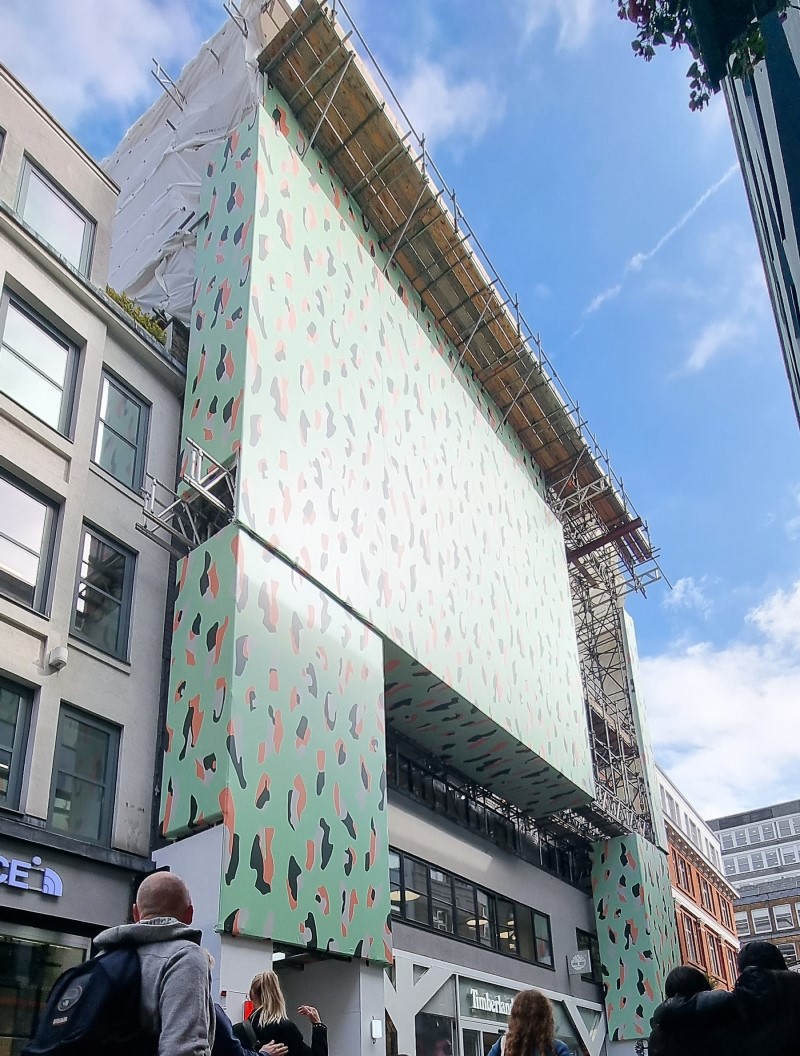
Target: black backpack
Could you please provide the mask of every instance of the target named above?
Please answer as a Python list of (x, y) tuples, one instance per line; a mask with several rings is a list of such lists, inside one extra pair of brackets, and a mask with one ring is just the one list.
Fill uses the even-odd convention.
[(148, 1036), (141, 1023), (141, 972), (139, 959), (135, 946), (123, 946), (96, 956), (66, 971), (56, 980), (40, 1018), (35, 1035), (22, 1051), (22, 1056), (149, 1056), (157, 1051), (157, 1037)]

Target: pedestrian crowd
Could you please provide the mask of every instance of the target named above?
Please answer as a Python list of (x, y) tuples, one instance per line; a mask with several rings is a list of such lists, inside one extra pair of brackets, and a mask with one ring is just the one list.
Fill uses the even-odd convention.
[[(250, 1013), (235, 1026), (211, 996), (211, 957), (201, 946), (201, 932), (192, 927), (194, 912), (188, 886), (175, 874), (159, 871), (143, 880), (133, 908), (133, 922), (105, 930), (94, 940), (100, 955), (62, 974), (54, 986), (34, 1036), (21, 1056), (256, 1056), (328, 1056), (327, 1030), (314, 1006), (302, 1005), (296, 1011), (311, 1022), (311, 1042), (307, 1044), (299, 1027), (289, 1018), (278, 975), (266, 970), (253, 977), (249, 991)], [(739, 975), (732, 992), (713, 988), (705, 974), (687, 965), (673, 970), (665, 981), (665, 1000), (653, 1014), (649, 1056), (800, 1056), (800, 975), (789, 971), (781, 952), (771, 943), (756, 941), (743, 946), (738, 958)], [(553, 1010), (547, 997), (534, 989), (517, 993), (511, 1008), (507, 1030), (492, 1047), (487, 1056), (571, 1056), (568, 1047), (556, 1037)]]
[(671, 971), (665, 982), (665, 1000), (656, 1010), (652, 1018), (649, 1056), (768, 1056), (798, 1056), (800, 1052), (800, 975), (788, 970), (784, 957), (776, 946), (766, 941), (753, 941), (743, 946), (738, 955), (739, 975), (732, 991), (713, 988), (707, 977), (695, 967), (683, 966)]

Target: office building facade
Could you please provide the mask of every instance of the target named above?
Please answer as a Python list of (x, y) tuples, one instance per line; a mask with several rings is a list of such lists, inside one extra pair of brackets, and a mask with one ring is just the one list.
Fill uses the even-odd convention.
[(669, 846), (670, 871), (681, 957), (681, 963), (693, 965), (709, 975), (715, 984), (725, 989), (731, 989), (738, 974), (736, 960), (739, 945), (734, 924), (734, 903), (736, 891), (724, 877), (718, 838), (664, 772), (659, 769), (660, 791)]
[(766, 46), (766, 59), (758, 64), (752, 75), (742, 80), (727, 78), (723, 82), (733, 132), (757, 237), (796, 414), (800, 417), (800, 253), (798, 241), (800, 213), (800, 133), (796, 118), (800, 102), (800, 12), (792, 5), (783, 15), (772, 13), (759, 20)]
[(719, 835), (725, 875), (736, 890), (735, 919), (738, 936), (742, 943), (756, 939), (765, 939), (779, 946), (791, 967), (796, 967), (800, 954), (800, 800), (795, 800), (711, 820), (708, 825)]
[(27, 1040), (50, 985), (60, 970), (85, 958), (95, 932), (127, 918), (137, 880), (151, 868), (151, 819), (155, 762), (159, 740), (164, 616), (170, 576), (169, 554), (136, 531), (147, 472), (174, 479), (184, 370), (156, 340), (134, 323), (105, 292), (116, 190), (112, 182), (6, 69), (0, 67), (0, 503), (3, 513), (0, 529), (0, 938), (3, 992), (2, 1049), (16, 1055)]
[[(532, 335), (413, 129), (406, 129), (360, 35), (345, 14), (306, 0), (295, 12), (247, 2), (131, 131), (107, 164), (122, 189), (111, 270), (119, 286), (188, 323), (191, 332), (178, 489), (152, 496), (145, 509), (151, 534), (180, 555), (174, 614), (157, 862), (191, 878), (197, 915), (215, 959), (215, 986), (237, 1019), (252, 975), (273, 963), (292, 1003), (314, 999), (339, 1046), (357, 1052), (485, 1055), (517, 991), (533, 985), (553, 998), (559, 1033), (574, 1052), (633, 1051), (678, 954), (662, 818), (625, 595), (658, 576), (647, 533)], [(174, 183), (175, 164), (194, 175)]]

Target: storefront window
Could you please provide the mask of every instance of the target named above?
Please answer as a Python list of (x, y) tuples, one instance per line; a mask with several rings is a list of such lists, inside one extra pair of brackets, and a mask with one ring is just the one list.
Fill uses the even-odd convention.
[(14, 934), (0, 933), (0, 1056), (18, 1056), (35, 1031), (41, 1011), (54, 982), (61, 972), (82, 962), (86, 957), (88, 943), (78, 938), (75, 946), (68, 945), (65, 940), (57, 941), (55, 934), (49, 942), (47, 933), (41, 932), (41, 938), (25, 938)]
[(570, 1017), (561, 1001), (552, 1001), (555, 1025), (555, 1037), (566, 1045), (569, 1049), (571, 1056), (583, 1056), (587, 1052), (579, 1039)]
[(456, 1022), (455, 1009), (455, 982), (452, 977), (415, 1017), (416, 1056), (452, 1056), (456, 1050), (455, 1037)]

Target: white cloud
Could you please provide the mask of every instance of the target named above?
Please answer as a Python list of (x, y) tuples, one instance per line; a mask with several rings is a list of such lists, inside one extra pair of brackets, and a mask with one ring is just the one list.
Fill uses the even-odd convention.
[(705, 593), (703, 585), (704, 579), (698, 583), (692, 576), (680, 578), (675, 584), (672, 589), (665, 597), (663, 603), (664, 607), (672, 609), (680, 609), (695, 610), (705, 617), (709, 614), (712, 607), (712, 603)]
[(725, 348), (733, 342), (741, 339), (745, 334), (745, 328), (738, 318), (728, 318), (714, 321), (704, 327), (700, 335), (694, 343), (690, 354), (685, 364), (685, 370), (689, 373), (696, 373), (702, 370)]
[(551, 22), (556, 21), (558, 28), (557, 47), (564, 52), (577, 50), (585, 44), (589, 38), (599, 11), (599, 0), (523, 0), (521, 7), (523, 22), (523, 37), (526, 41)]
[(800, 767), (800, 740), (797, 736), (797, 703), (800, 697), (800, 580), (787, 590), (774, 592), (748, 614), (742, 635), (722, 646), (695, 642), (642, 661), (642, 676), (653, 738), (659, 759), (674, 780), (706, 818), (796, 797)]
[(617, 297), (622, 292), (622, 284), (620, 283), (606, 289), (596, 296), (586, 308), (584, 314), (587, 315), (592, 314), (598, 310), (604, 303)]
[(660, 251), (694, 216), (702, 206), (728, 182), (739, 169), (738, 162), (730, 167), (722, 177), (704, 191), (695, 202), (665, 234), (658, 241), (652, 249), (646, 252), (638, 252), (631, 257), (626, 265), (626, 273), (630, 271), (639, 271), (643, 266), (657, 255)]
[[(0, 55), (12, 71), (62, 123), (69, 125), (109, 107), (119, 112), (149, 100), (157, 90), (150, 71), (153, 56), (172, 71), (195, 53), (204, 37), (199, 25), (199, 9), (211, 10), (210, 0), (72, 0), (40, 0), (33, 6), (29, 0), (6, 0), (0, 19)], [(35, 26), (32, 22), (32, 6), (35, 10)]]
[(723, 353), (748, 347), (757, 337), (760, 324), (770, 313), (761, 261), (754, 257), (752, 241), (738, 242), (727, 232), (714, 250), (713, 246), (709, 271), (717, 277), (717, 299), (730, 306), (726, 315), (713, 319), (705, 325), (694, 341), (679, 373), (696, 374), (703, 370)]
[(585, 316), (594, 313), (605, 303), (615, 298), (621, 293), (628, 275), (635, 272), (640, 272), (663, 248), (672, 239), (684, 228), (705, 203), (725, 185), (739, 169), (738, 163), (729, 168), (717, 181), (706, 189), (693, 204), (679, 219), (656, 243), (650, 250), (637, 252), (630, 257), (625, 265), (622, 277), (618, 283), (611, 286), (593, 298), (581, 314)]
[(473, 144), (484, 135), (492, 121), (501, 116), (503, 104), (497, 100), (496, 94), (484, 81), (476, 78), (461, 81), (455, 80), (442, 65), (420, 58), (405, 77), (400, 80), (398, 95), (411, 122), (420, 134), (425, 133), (427, 148), (454, 137)]

